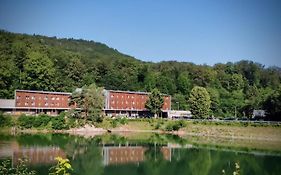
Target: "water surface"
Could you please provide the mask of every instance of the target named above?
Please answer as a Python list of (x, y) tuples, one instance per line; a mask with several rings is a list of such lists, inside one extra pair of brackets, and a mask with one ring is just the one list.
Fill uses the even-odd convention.
[(268, 148), (264, 149), (260, 147), (257, 148), (252, 145), (248, 147), (243, 146), (234, 146), (235, 140), (228, 145), (220, 144), (193, 142), (202, 139), (187, 138), (183, 138), (173, 135), (163, 135), (155, 134), (139, 135), (131, 134), (130, 136), (109, 134), (87, 138), (80, 136), (75, 136), (64, 134), (35, 134), (6, 135), (2, 134), (0, 137), (0, 160), (10, 159), (15, 166), (19, 159), (26, 158), (28, 166), (32, 169), (36, 170), (39, 174), (48, 174), (49, 168), (55, 164), (54, 158), (58, 156), (69, 159), (74, 170), (73, 174), (77, 174), (85, 175), (89, 174), (94, 175), (122, 175), (126, 174), (133, 175), (174, 175), (178, 174), (215, 175), (222, 174), (222, 170), (225, 170), (226, 174), (232, 174), (235, 168), (234, 164), (239, 162), (241, 174), (271, 175), (280, 174), (281, 150)]

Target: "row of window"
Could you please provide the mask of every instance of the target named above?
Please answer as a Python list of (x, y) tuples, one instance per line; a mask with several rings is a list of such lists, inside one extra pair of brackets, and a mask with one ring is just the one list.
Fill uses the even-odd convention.
[[(126, 98), (126, 96), (129, 100), (129, 98), (133, 99), (136, 98), (132, 95), (113, 95), (112, 93), (111, 98), (117, 97), (115, 98), (120, 98), (118, 97), (122, 98)], [(141, 96), (142, 99), (144, 99), (144, 96)]]
[(128, 106), (119, 108), (118, 107), (116, 108), (112, 107), (109, 109), (124, 109), (131, 110), (129, 109), (133, 110), (138, 109), (139, 111), (139, 108), (131, 107), (126, 107)]
[[(30, 96), (32, 97), (28, 96), (25, 96), (26, 101), (27, 100), (32, 99), (30, 100), (35, 100), (37, 98), (35, 96)], [(60, 97), (52, 97), (49, 99), (54, 100), (60, 100)], [(50, 97), (46, 96), (45, 95), (44, 100), (48, 100), (49, 98)], [(17, 100), (21, 99), (21, 96), (17, 96), (16, 98)], [(40, 95), (39, 97), (37, 97), (40, 101), (42, 98)], [(64, 100), (63, 96), (61, 99)]]
[[(126, 96), (129, 100), (129, 98), (133, 99), (136, 98), (132, 95), (113, 95), (112, 93), (111, 98), (117, 97), (115, 98), (119, 98), (119, 97), (123, 99), (125, 97), (126, 99)], [(142, 99), (147, 98), (147, 96), (142, 95), (141, 97)], [(170, 98), (166, 96), (165, 99), (167, 100)]]
[[(50, 106), (60, 106), (60, 103), (51, 103)], [(49, 104), (50, 103), (46, 102), (45, 101), (44, 106), (49, 106)], [(25, 106), (29, 106), (29, 102), (25, 102), (24, 105)], [(35, 106), (35, 102), (31, 102), (30, 104), (31, 106)], [(22, 104), (19, 102), (18, 101), (17, 106), (20, 106)], [(38, 106), (41, 106), (41, 103), (38, 103)]]
[[(121, 108), (117, 107), (110, 107), (110, 109), (118, 109), (116, 110), (120, 109), (125, 110), (123, 109), (128, 110), (143, 110), (138, 108), (132, 107), (131, 108), (127, 106), (125, 107), (119, 107)], [(169, 108), (164, 108), (165, 110), (169, 110)], [(162, 107), (162, 109), (163, 109), (163, 108)]]
[[(131, 103), (127, 101), (123, 102), (125, 101), (121, 101), (120, 104), (128, 104)], [(138, 105), (140, 103), (133, 101), (131, 104), (135, 105), (136, 103)], [(112, 99), (111, 104), (115, 104), (115, 101), (113, 100)], [(119, 104), (119, 101), (116, 101), (116, 104)], [(141, 102), (141, 104), (144, 104), (144, 102)]]
[[(123, 102), (125, 101), (121, 101), (121, 104), (129, 104), (129, 102), (127, 101)], [(135, 105), (135, 104), (138, 105), (138, 102), (134, 102), (133, 100), (132, 104)], [(111, 104), (115, 104), (115, 101), (113, 100), (112, 99)], [(119, 101), (116, 101), (116, 104), (119, 104)], [(140, 103), (143, 105), (146, 103), (142, 102)], [(164, 105), (167, 105), (166, 101), (165, 103), (164, 101)]]

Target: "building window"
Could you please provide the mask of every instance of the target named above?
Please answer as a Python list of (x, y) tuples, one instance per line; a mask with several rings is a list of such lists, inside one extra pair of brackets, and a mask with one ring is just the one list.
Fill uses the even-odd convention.
[(30, 98), (33, 100), (35, 100), (35, 97), (33, 96)]
[(115, 95), (111, 95), (111, 98), (115, 97), (113, 96)]
[(18, 107), (21, 103), (19, 102), (17, 103)]
[(32, 102), (31, 105), (34, 106), (35, 106), (35, 102)]
[(17, 96), (16, 99), (20, 99), (20, 96)]
[(48, 96), (45, 96), (44, 100), (48, 100)]
[(55, 97), (52, 97), (52, 100), (55, 100)]
[(26, 100), (29, 100), (29, 96), (26, 96)]
[(28, 106), (28, 102), (25, 102), (25, 106)]
[(112, 102), (110, 103), (114, 104), (116, 102), (112, 100)]
[(56, 100), (59, 100), (61, 98), (57, 97)]
[(48, 106), (48, 102), (45, 102), (45, 106)]

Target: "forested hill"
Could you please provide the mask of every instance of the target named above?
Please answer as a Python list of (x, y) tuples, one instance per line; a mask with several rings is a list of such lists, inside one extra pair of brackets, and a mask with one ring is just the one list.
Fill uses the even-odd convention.
[(258, 109), (277, 110), (281, 110), (281, 73), (280, 68), (276, 67), (265, 68), (260, 64), (244, 60), (235, 63), (217, 64), (213, 66), (201, 65), (173, 61), (154, 63), (143, 62), (132, 57), (121, 53), (103, 44), (92, 41), (79, 40), (73, 39), (58, 39), (55, 37), (48, 37), (35, 35), (15, 34), (0, 30), (0, 98), (13, 98), (14, 89), (50, 90), (51, 91), (66, 91), (71, 92), (77, 87), (94, 83), (107, 89), (112, 89), (142, 91), (149, 91), (156, 87), (163, 93), (172, 95), (173, 104), (172, 108), (188, 109), (187, 99), (191, 90), (195, 86), (201, 86), (207, 89), (211, 97), (212, 102), (211, 109), (213, 114), (219, 116), (233, 116), (236, 108), (238, 116), (247, 115), (251, 115), (252, 109)]

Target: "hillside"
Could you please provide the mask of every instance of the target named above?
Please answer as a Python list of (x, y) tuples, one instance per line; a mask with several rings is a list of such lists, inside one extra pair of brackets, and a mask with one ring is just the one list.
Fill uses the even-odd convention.
[(13, 90), (18, 89), (47, 90), (54, 91), (73, 91), (76, 87), (80, 87), (94, 83), (107, 89), (112, 89), (142, 91), (149, 91), (156, 87), (163, 93), (172, 95), (173, 109), (188, 109), (187, 99), (191, 90), (194, 86), (201, 86), (207, 89), (211, 97), (212, 102), (211, 107), (211, 114), (218, 116), (234, 116), (236, 112), (240, 116), (250, 116), (253, 109), (267, 109), (270, 114), (280, 113), (281, 81), (281, 77), (280, 68), (276, 67), (265, 68), (261, 64), (250, 61), (243, 60), (235, 63), (217, 64), (213, 66), (201, 65), (196, 65), (192, 63), (171, 61), (165, 62), (153, 63), (143, 62), (109, 47), (104, 44), (92, 41), (69, 39), (58, 39), (55, 37), (49, 37), (34, 35), (16, 34), (0, 30), (0, 98), (13, 98)]

